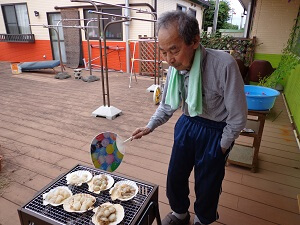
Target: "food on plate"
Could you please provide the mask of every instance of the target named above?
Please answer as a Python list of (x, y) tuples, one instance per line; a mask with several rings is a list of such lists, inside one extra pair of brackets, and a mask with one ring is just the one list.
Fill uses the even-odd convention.
[(47, 205), (50, 204), (54, 206), (57, 206), (63, 204), (64, 201), (68, 198), (72, 196), (72, 192), (67, 188), (69, 187), (63, 186), (59, 186), (55, 188), (44, 194), (43, 195), (43, 205)]
[(111, 188), (114, 182), (114, 180), (111, 176), (104, 174), (100, 174), (102, 175), (97, 175), (93, 177), (93, 179), (89, 182), (88, 183), (89, 187), (89, 191), (96, 193), (100, 193), (100, 192), (108, 189)]
[(81, 194), (76, 194), (69, 198), (63, 203), (63, 207), (65, 211), (72, 212), (76, 212), (80, 213), (85, 212), (91, 209), (93, 209), (93, 206), (96, 201), (96, 198), (93, 196), (88, 194), (80, 193)]
[(125, 214), (124, 212), (124, 208), (119, 204), (112, 204), (108, 202), (107, 202), (98, 207), (93, 210), (95, 213), (92, 218), (92, 222), (96, 225), (115, 225), (120, 223), (123, 219)]
[(118, 181), (110, 191), (111, 198), (113, 201), (117, 199), (124, 201), (131, 199), (137, 194), (138, 190), (138, 188), (135, 182), (131, 181), (120, 181), (119, 183)]
[(83, 184), (81, 183), (86, 183), (92, 179), (92, 174), (88, 171), (84, 170), (80, 170), (69, 174), (68, 173), (66, 177), (67, 183), (68, 184), (73, 185), (80, 186)]

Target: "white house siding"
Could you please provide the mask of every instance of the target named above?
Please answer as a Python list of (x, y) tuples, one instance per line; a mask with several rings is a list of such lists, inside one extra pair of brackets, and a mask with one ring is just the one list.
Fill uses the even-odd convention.
[[(146, 35), (149, 37), (153, 37), (154, 33), (153, 31), (154, 29), (154, 24), (153, 22), (149, 22), (143, 21), (134, 20), (130, 22), (129, 33), (129, 39), (137, 39), (138, 37), (138, 35)], [(138, 13), (135, 11), (130, 10), (130, 16), (132, 17), (136, 17), (146, 19), (154, 19), (154, 17), (152, 15), (148, 14)], [(154, 3), (152, 3), (152, 0), (129, 0), (129, 3), (147, 3), (153, 6), (154, 8)], [(150, 8), (148, 7), (132, 7), (137, 8), (145, 10), (150, 11)]]
[[(201, 28), (202, 26), (203, 12), (203, 7), (198, 5), (194, 6), (195, 4), (189, 1), (179, 0), (173, 1), (175, 0), (157, 0), (157, 13), (158, 17), (164, 12), (172, 10), (176, 10), (177, 4), (187, 7), (187, 9), (192, 8), (190, 9), (196, 10), (196, 17), (199, 23), (199, 27)], [(136, 21), (132, 21), (130, 25), (130, 39), (135, 39), (140, 35), (145, 35), (153, 37), (154, 24), (150, 22)], [(144, 18), (149, 19), (153, 19), (153, 16), (150, 15), (133, 12), (131, 10), (131, 16), (134, 17)], [(154, 8), (154, 0), (130, 0), (130, 3), (147, 3), (153, 6)], [(146, 10), (150, 9), (147, 7), (138, 7)]]
[[(27, 4), (29, 16), (29, 20), (31, 24), (47, 24), (47, 12), (58, 12), (60, 11), (53, 8), (56, 6), (62, 7), (67, 6), (88, 5), (88, 3), (82, 3), (70, 2), (70, 0), (61, 0), (57, 1), (51, 0), (31, 0), (27, 1), (21, 0), (0, 0), (0, 4), (15, 3), (22, 3), (26, 2)], [(172, 0), (157, 0), (158, 16), (164, 12), (167, 11), (176, 9), (176, 3), (187, 7), (188, 9), (191, 8), (197, 11), (196, 18), (198, 18), (200, 29), (202, 25), (203, 9), (201, 6), (193, 4), (189, 1), (179, 0), (176, 1)], [(153, 37), (153, 31), (154, 23), (148, 22), (134, 20), (130, 22), (130, 32), (129, 39), (137, 39), (139, 35), (145, 35)], [(40, 27), (34, 26), (30, 28), (35, 36), (35, 40), (49, 40), (49, 33), (48, 29)], [(131, 16), (136, 17), (148, 19), (154, 19), (150, 14), (146, 14), (136, 13), (135, 11), (131, 11)], [(6, 33), (5, 26), (2, 13), (2, 10), (0, 10), (0, 33)], [(147, 3), (154, 6), (154, 0), (129, 0), (129, 3)], [(124, 4), (125, 0), (102, 0), (100, 1), (115, 4)], [(34, 11), (39, 11), (39, 17), (34, 17)], [(144, 9), (150, 11), (149, 7), (134, 7)], [(83, 18), (83, 10), (79, 9), (80, 13), (80, 17)], [(85, 40), (84, 34), (82, 31), (82, 39)], [(123, 24), (123, 35), (125, 32)], [(125, 38), (125, 35), (122, 36)], [(124, 16), (124, 9), (123, 14)], [(83, 20), (82, 23), (83, 26)]]
[(158, 4), (158, 15), (159, 17), (163, 12), (172, 10), (176, 10), (177, 3), (178, 4), (187, 7), (187, 9), (192, 8), (190, 9), (196, 10), (196, 17), (198, 21), (199, 25), (200, 30), (201, 29), (203, 20), (203, 12), (204, 8), (202, 6), (198, 5), (194, 6), (195, 4), (190, 1), (178, 0), (157, 0)]
[(281, 52), (286, 45), (288, 39), (292, 28), (295, 22), (299, 8), (300, 0), (293, 0), (289, 2), (286, 0), (258, 0), (256, 6), (251, 36), (256, 36), (259, 46), (256, 47), (256, 53), (273, 54), (281, 54)]
[[(61, 0), (57, 1), (51, 0), (31, 0), (27, 1), (21, 0), (0, 0), (0, 4), (17, 3), (27, 3), (28, 12), (29, 16), (29, 20), (31, 24), (47, 24), (47, 17), (46, 13), (49, 12), (59, 12), (53, 8), (56, 6), (59, 6), (78, 5), (78, 3), (72, 3), (68, 0)], [(35, 26), (31, 27), (32, 32), (35, 36), (36, 41), (37, 40), (49, 40), (49, 33), (48, 29), (40, 27), (36, 27)], [(5, 26), (2, 13), (2, 9), (1, 11), (0, 24), (0, 33), (6, 33)], [(39, 13), (39, 17), (35, 17), (34, 12), (34, 11), (38, 11)]]

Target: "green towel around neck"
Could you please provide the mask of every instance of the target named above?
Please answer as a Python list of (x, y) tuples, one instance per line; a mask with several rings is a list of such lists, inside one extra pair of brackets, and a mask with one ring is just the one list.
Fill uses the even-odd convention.
[[(201, 50), (199, 45), (196, 51), (191, 69), (189, 75), (188, 92), (187, 97), (185, 101), (188, 105), (188, 111), (190, 116), (193, 117), (202, 114), (202, 90), (201, 67)], [(172, 109), (178, 109), (181, 100), (180, 91), (184, 82), (184, 75), (179, 74), (178, 70), (172, 67), (172, 69), (169, 82), (165, 100), (165, 103), (171, 106)]]

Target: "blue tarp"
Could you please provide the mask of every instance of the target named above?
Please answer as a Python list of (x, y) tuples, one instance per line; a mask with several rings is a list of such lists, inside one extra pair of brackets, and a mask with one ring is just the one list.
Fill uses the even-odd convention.
[(51, 68), (52, 69), (60, 65), (60, 60), (50, 60), (46, 61), (42, 61), (30, 62), (25, 62), (18, 65), (20, 66), (22, 71), (28, 71), (42, 69), (47, 69)]

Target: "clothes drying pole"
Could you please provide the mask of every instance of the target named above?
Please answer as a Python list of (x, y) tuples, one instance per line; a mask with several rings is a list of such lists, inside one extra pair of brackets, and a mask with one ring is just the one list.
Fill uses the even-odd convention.
[[(157, 56), (157, 43), (156, 30), (154, 25), (154, 27), (154, 69), (154, 84), (153, 84), (149, 87), (147, 89), (148, 92), (154, 92), (160, 84), (159, 83), (159, 76), (157, 70), (158, 69), (157, 66), (156, 62), (160, 62), (160, 56), (158, 53), (158, 60), (156, 60)], [(156, 21), (157, 19), (157, 13), (154, 11), (149, 11), (131, 7), (128, 7), (123, 5), (117, 4), (113, 4), (100, 1), (91, 1), (97, 3), (104, 5), (118, 7), (135, 11), (138, 13), (149, 14), (151, 14), (154, 20)], [(131, 86), (131, 82), (132, 76), (130, 76), (130, 80), (129, 89)], [(129, 40), (126, 40), (126, 42), (129, 42)], [(150, 9), (151, 10), (152, 10), (151, 6)], [(156, 6), (155, 8), (157, 8)], [(128, 60), (127, 58), (126, 60)], [(141, 59), (140, 61), (142, 61)]]
[[(101, 106), (92, 113), (92, 115), (96, 117), (98, 116), (102, 117), (106, 117), (108, 119), (113, 119), (122, 114), (122, 111), (110, 105), (109, 87), (108, 82), (108, 69), (106, 64), (106, 83), (104, 81), (103, 61), (102, 52), (101, 33), (100, 18), (100, 14), (105, 15), (113, 16), (113, 18), (120, 17), (124, 19), (120, 21), (120, 23), (129, 21), (132, 19), (134, 19), (146, 21), (156, 22), (156, 20), (151, 20), (136, 18), (125, 17), (123, 16), (105, 13), (99, 12), (98, 6), (96, 5), (97, 1), (85, 0), (71, 0), (71, 2), (84, 2), (89, 3), (93, 5), (96, 11), (91, 12), (91, 13), (95, 13), (97, 14), (98, 24), (99, 38), (100, 60), (102, 81), (103, 99), (103, 105)], [(106, 39), (105, 34), (104, 32), (105, 41), (105, 45), (104, 50), (106, 54)], [(107, 27), (112, 23), (107, 23), (105, 31)], [(116, 20), (112, 22), (116, 23)], [(106, 88), (105, 89), (105, 84), (106, 84)]]
[[(81, 29), (85, 32), (86, 40), (87, 38), (88, 54), (89, 70), (89, 74), (91, 74), (87, 77), (83, 77), (82, 80), (86, 82), (91, 82), (100, 80), (100, 78), (94, 75), (92, 75), (91, 60), (91, 55), (89, 35), (89, 29), (94, 28), (99, 28), (96, 26), (90, 26), (88, 25), (92, 22), (96, 22), (99, 21), (95, 18), (96, 19), (62, 19), (57, 23), (57, 27), (70, 28), (74, 28)], [(80, 21), (82, 20), (86, 20), (88, 21), (86, 25), (87, 26), (81, 26), (77, 25), (69, 26), (64, 25), (60, 26), (59, 24), (64, 21)], [(100, 20), (103, 20), (108, 18), (100, 18)]]
[[(104, 93), (105, 89), (104, 82), (104, 75), (103, 64), (102, 49), (101, 32), (100, 19), (100, 15), (97, 15), (98, 29), (99, 44), (100, 58), (100, 63), (101, 75), (101, 79), (103, 94), (103, 102), (105, 106), (105, 97)], [(69, 0), (72, 2), (82, 2), (89, 3), (94, 7), (97, 12), (99, 11), (98, 7), (94, 1), (88, 0)], [(112, 119), (112, 115), (111, 117), (108, 115), (109, 118)], [(106, 117), (105, 114), (104, 117)]]
[[(103, 12), (89, 10), (88, 12), (91, 13), (99, 14), (101, 15), (112, 16), (113, 20), (112, 22), (107, 23), (104, 29), (103, 33), (104, 33), (103, 37), (104, 47), (105, 63), (105, 79), (106, 89), (103, 89), (103, 95), (104, 99), (107, 98), (107, 104), (106, 106), (106, 101), (104, 101), (104, 105), (95, 110), (92, 114), (94, 116), (100, 116), (105, 117), (108, 119), (114, 119), (116, 116), (121, 115), (122, 111), (110, 105), (109, 85), (108, 72), (107, 58), (106, 49), (106, 31), (108, 27), (112, 24), (128, 22), (128, 21), (135, 20), (145, 21), (152, 22), (156, 22), (156, 20), (145, 19), (134, 17), (124, 16), (107, 13), (103, 13)], [(123, 18), (120, 20), (115, 20), (116, 17), (121, 18)]]

